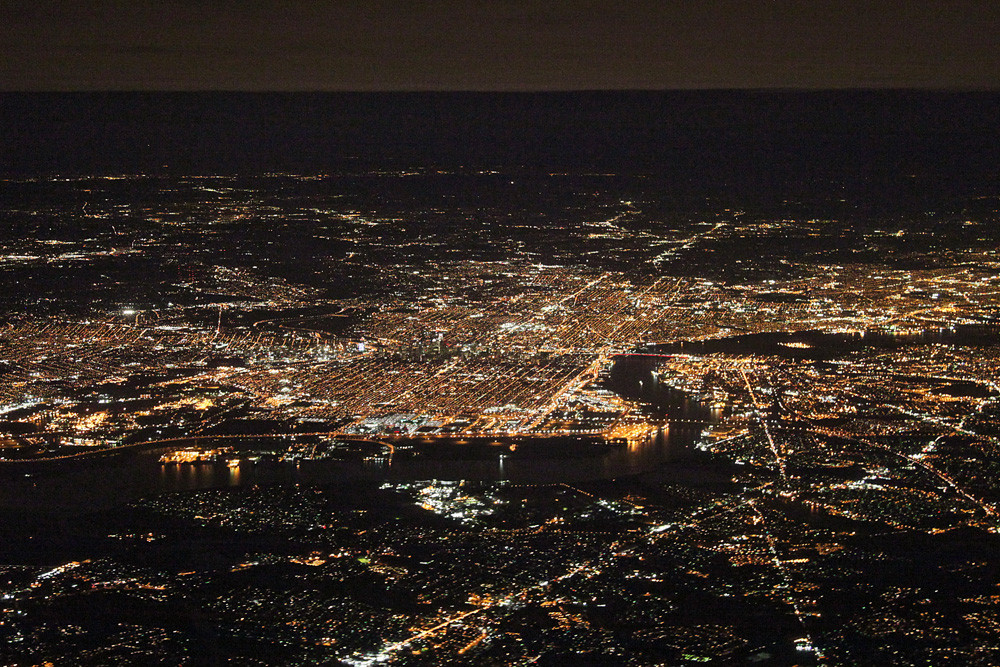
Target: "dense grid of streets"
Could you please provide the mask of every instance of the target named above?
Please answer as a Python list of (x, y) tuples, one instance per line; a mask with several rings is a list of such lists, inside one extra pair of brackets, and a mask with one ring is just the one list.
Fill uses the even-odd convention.
[[(226, 329), (221, 309), (215, 327), (181, 326), (164, 313), (119, 315), (118, 321), (60, 322), (9, 324), (0, 336), (6, 380), (1, 390), (7, 420), (31, 426), (10, 431), (7, 444), (25, 448), (133, 443), (152, 413), (163, 416), (156, 425), (176, 436), (203, 434), (235, 414), (256, 413), (288, 424), (323, 423), (343, 433), (449, 435), (646, 434), (636, 429), (633, 405), (597, 388), (599, 379), (616, 357), (645, 342), (708, 339), (729, 333), (806, 330), (907, 332), (977, 321), (991, 306), (997, 289), (993, 278), (971, 268), (894, 276), (883, 270), (831, 269), (812, 279), (764, 285), (767, 295), (755, 297), (750, 287), (734, 288), (700, 280), (661, 278), (639, 286), (617, 273), (582, 273), (561, 267), (498, 262), (441, 266), (427, 276), (433, 283), (424, 293), (369, 313), (341, 337), (294, 329), (294, 325), (272, 317), (277, 333), (264, 333), (257, 327)], [(701, 396), (718, 395), (742, 404), (731, 385), (711, 388), (703, 375), (717, 365), (713, 355), (663, 355), (670, 383)], [(801, 365), (778, 367), (782, 383), (807, 383)], [(923, 402), (965, 408), (965, 402), (922, 392)], [(860, 388), (844, 382), (832, 400), (855, 400)], [(773, 303), (775, 293), (810, 295), (805, 303)], [(740, 376), (752, 407), (762, 406), (744, 373)], [(331, 319), (359, 303), (333, 303)], [(984, 367), (957, 381), (989, 377)], [(932, 305), (912, 305), (932, 293)], [(599, 413), (600, 425), (585, 417)], [(815, 392), (801, 392), (816, 404)]]

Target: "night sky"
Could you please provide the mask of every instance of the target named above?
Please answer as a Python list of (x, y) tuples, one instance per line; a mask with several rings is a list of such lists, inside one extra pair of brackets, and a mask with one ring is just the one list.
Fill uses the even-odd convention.
[(623, 2), (512, 0), (471, 1), (443, 0), (248, 1), (244, 0), (3, 0), (0, 7), (0, 90), (331, 90), (555, 90), (737, 88), (899, 88), (1000, 89), (1000, 3), (995, 0), (658, 0)]

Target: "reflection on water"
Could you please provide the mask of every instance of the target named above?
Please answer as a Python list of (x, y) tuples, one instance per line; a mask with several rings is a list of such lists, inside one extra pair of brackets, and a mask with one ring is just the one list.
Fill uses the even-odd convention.
[(621, 447), (609, 447), (605, 455), (553, 459), (540, 456), (525, 457), (510, 455), (499, 456), (494, 460), (397, 459), (384, 468), (385, 478), (397, 480), (418, 479), (449, 479), (502, 480), (518, 483), (570, 482), (617, 477), (645, 472), (665, 462), (686, 459), (699, 455), (692, 445), (704, 427), (700, 425), (664, 425), (656, 429), (649, 438)]
[(223, 463), (204, 462), (193, 464), (182, 465), (176, 464), (159, 464), (159, 478), (158, 483), (163, 489), (176, 490), (191, 490), (205, 488), (231, 486), (239, 486), (242, 482), (242, 472), (240, 466), (231, 467)]

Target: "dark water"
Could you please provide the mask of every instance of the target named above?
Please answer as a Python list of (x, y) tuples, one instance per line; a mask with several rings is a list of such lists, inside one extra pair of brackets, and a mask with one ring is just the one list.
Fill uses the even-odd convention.
[(572, 482), (619, 477), (649, 471), (666, 462), (687, 460), (697, 455), (692, 446), (704, 426), (700, 424), (665, 424), (640, 443), (618, 447), (608, 447), (606, 454), (565, 458), (527, 457), (507, 455), (486, 459), (406, 458), (377, 462), (316, 460), (294, 463), (263, 460), (256, 463), (245, 461), (236, 468), (230, 468), (223, 462), (209, 462), (191, 465), (160, 464), (159, 452), (140, 454), (113, 462), (60, 473), (8, 476), (0, 486), (0, 509), (39, 510), (75, 513), (109, 507), (140, 498), (164, 493), (223, 487), (281, 484), (325, 484), (358, 479), (383, 480), (461, 479), (523, 483)]

